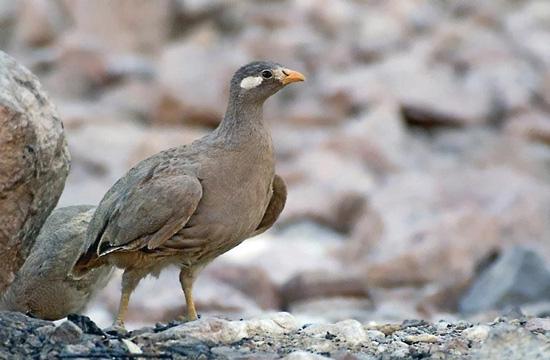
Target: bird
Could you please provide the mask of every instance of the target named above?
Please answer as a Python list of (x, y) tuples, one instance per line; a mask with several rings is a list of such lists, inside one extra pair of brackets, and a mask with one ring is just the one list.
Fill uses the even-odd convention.
[(113, 325), (114, 329), (123, 329), (131, 293), (146, 275), (158, 276), (165, 267), (174, 265), (180, 268), (179, 278), (185, 299), (187, 312), (185, 319), (189, 322), (198, 318), (193, 299), (193, 283), (202, 269), (217, 257), (238, 245), (246, 239), (264, 232), (274, 224), (284, 207), (287, 195), (285, 182), (275, 171), (275, 159), (270, 129), (263, 118), (263, 104), (270, 97), (289, 84), (306, 80), (303, 74), (271, 61), (254, 61), (238, 69), (231, 78), (228, 103), (222, 120), (213, 131), (188, 145), (183, 145), (160, 152), (140, 162), (132, 168), (107, 191), (97, 208), (88, 228), (85, 250), (73, 268), (72, 275), (77, 278), (91, 269), (107, 264), (123, 269), (121, 294), (118, 312)]
[(33, 317), (49, 320), (57, 320), (65, 317), (70, 314), (82, 311), (95, 293), (106, 285), (112, 273), (112, 267), (107, 264), (88, 272), (85, 276), (78, 280), (71, 278), (70, 273), (71, 269), (83, 251), (85, 242), (88, 225), (94, 213), (95, 207), (90, 205), (78, 205), (55, 209), (48, 217), (26, 259), (22, 266), (17, 272), (14, 280), (0, 297), (0, 310), (18, 311)]

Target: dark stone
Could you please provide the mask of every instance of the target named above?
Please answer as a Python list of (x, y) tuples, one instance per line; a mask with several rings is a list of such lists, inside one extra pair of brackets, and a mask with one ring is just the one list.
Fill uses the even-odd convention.
[(55, 330), (51, 334), (50, 341), (55, 342), (60, 342), (70, 344), (75, 344), (79, 342), (83, 333), (82, 329), (75, 324), (71, 321), (65, 321), (55, 328)]
[(70, 314), (67, 318), (76, 325), (86, 334), (97, 335), (107, 337), (108, 335), (100, 328), (87, 316), (80, 315), (76, 314)]
[(544, 260), (533, 250), (517, 246), (506, 250), (494, 263), (481, 273), (459, 302), (459, 310), (464, 313), (470, 313), (493, 309), (502, 309), (506, 307), (520, 306), (526, 303), (550, 299), (550, 271), (545, 264)]

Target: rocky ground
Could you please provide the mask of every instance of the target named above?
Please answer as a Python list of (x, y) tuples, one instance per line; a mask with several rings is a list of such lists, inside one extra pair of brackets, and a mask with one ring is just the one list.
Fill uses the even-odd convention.
[(230, 321), (218, 318), (206, 318), (188, 323), (172, 322), (138, 330), (125, 334), (103, 331), (87, 317), (73, 316), (57, 325), (46, 321), (28, 318), (21, 314), (5, 312), (0, 314), (0, 358), (73, 359), (106, 358), (117, 359), (148, 358), (163, 359), (267, 359), (312, 360), (332, 358), (345, 360), (364, 359), (425, 359), (542, 360), (550, 358), (550, 319), (520, 317), (516, 319), (498, 318), (488, 324), (473, 324), (465, 321), (428, 323), (424, 321), (410, 320), (392, 324), (362, 323), (356, 320), (346, 320), (331, 324), (301, 324), (289, 313), (274, 313), (251, 319)]

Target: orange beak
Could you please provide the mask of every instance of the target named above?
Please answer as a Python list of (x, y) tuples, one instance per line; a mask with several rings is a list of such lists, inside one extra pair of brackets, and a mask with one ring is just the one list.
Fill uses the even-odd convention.
[(282, 84), (285, 85), (295, 82), (303, 81), (305, 80), (305, 76), (301, 73), (300, 72), (288, 69), (283, 69), (282, 71), (285, 76), (282, 80)]

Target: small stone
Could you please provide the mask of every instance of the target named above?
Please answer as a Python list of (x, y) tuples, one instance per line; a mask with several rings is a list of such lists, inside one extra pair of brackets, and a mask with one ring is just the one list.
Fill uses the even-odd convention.
[(284, 312), (278, 312), (251, 319), (245, 322), (246, 329), (249, 333), (266, 334), (264, 333), (273, 334), (284, 334), (284, 333), (297, 330), (299, 327), (297, 320), (291, 314)]
[(367, 335), (362, 325), (357, 320), (347, 320), (341, 321), (335, 324), (315, 324), (310, 326), (304, 330), (304, 333), (310, 336), (321, 338), (326, 338), (327, 333), (339, 338), (343, 341), (352, 346), (358, 345), (368, 340)]
[(550, 318), (531, 318), (533, 319), (529, 319), (525, 325), (525, 329), (532, 331), (550, 331)]
[(379, 330), (387, 336), (391, 335), (395, 332), (401, 330), (401, 325), (399, 324), (383, 324), (377, 329)]
[(295, 351), (284, 357), (283, 360), (323, 360), (328, 359), (330, 358), (324, 356), (304, 351)]
[(44, 325), (46, 326), (41, 326), (36, 329), (35, 328), (35, 333), (39, 336), (43, 336), (45, 337), (50, 335), (55, 329), (56, 328), (50, 325)]
[(486, 340), (488, 336), (490, 331), (490, 327), (486, 325), (478, 325), (463, 331), (463, 335), (469, 340), (471, 341), (480, 342)]
[(385, 334), (381, 331), (375, 330), (367, 330), (366, 333), (369, 339), (378, 341), (383, 339), (385, 338)]
[(90, 349), (85, 345), (81, 344), (72, 344), (64, 347), (64, 352), (68, 354), (84, 354), (82, 355), (89, 353)]
[(409, 335), (405, 337), (405, 342), (410, 344), (415, 343), (423, 342), (428, 343), (434, 343), (438, 341), (440, 339), (436, 336), (431, 334), (420, 334), (418, 335)]
[(404, 358), (408, 357), (409, 353), (409, 348), (407, 344), (403, 342), (399, 341), (398, 341), (393, 345), (399, 348), (393, 351), (390, 358)]
[(138, 345), (131, 341), (127, 339), (121, 339), (121, 340), (124, 344), (128, 350), (131, 354), (142, 354), (142, 350), (141, 349)]
[(67, 320), (65, 321), (55, 328), (50, 337), (50, 341), (54, 342), (54, 343), (58, 342), (72, 344), (79, 342), (83, 333), (81, 329), (77, 325), (72, 322)]

